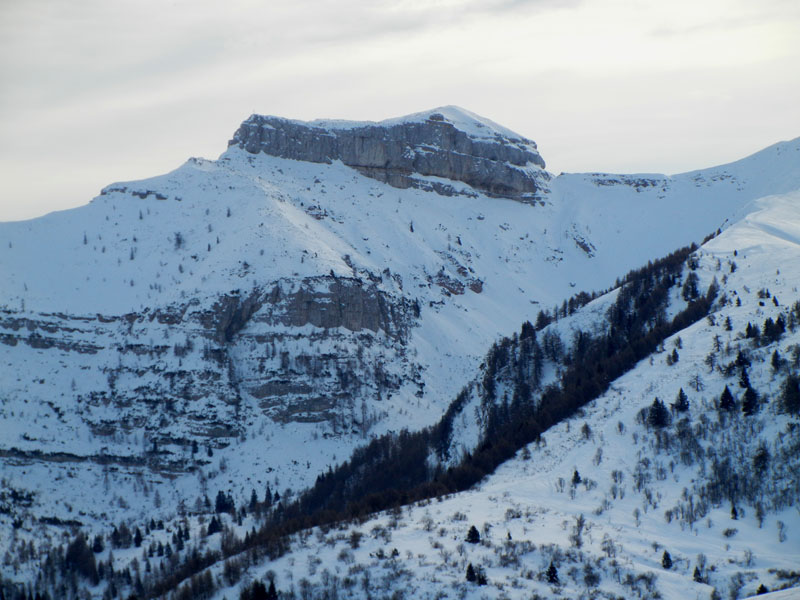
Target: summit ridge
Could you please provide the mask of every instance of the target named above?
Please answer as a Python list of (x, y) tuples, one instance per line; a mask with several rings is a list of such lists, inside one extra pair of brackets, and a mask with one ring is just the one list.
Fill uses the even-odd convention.
[[(430, 190), (446, 196), (483, 194), (516, 200), (531, 204), (542, 200), (550, 177), (534, 142), (491, 121), (455, 106), (447, 106), (398, 118), (375, 122), (318, 120), (306, 122), (271, 116), (253, 115), (243, 122), (229, 143), (253, 154), (263, 153), (274, 156), (316, 163), (329, 163), (339, 161), (364, 175), (402, 189), (411, 187)], [(457, 183), (468, 184), (466, 189)]]

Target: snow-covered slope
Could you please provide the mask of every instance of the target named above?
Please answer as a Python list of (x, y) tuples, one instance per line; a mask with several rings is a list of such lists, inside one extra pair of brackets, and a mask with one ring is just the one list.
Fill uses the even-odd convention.
[[(228, 587), (223, 579), (215, 598), (234, 596), (253, 579), (274, 580), (279, 588), (319, 599), (336, 588), (351, 598), (390, 596), (434, 598), (451, 593), (464, 598), (636, 597), (649, 598), (750, 597), (763, 585), (770, 590), (800, 583), (796, 560), (800, 554), (797, 451), (800, 445), (797, 417), (784, 413), (780, 387), (790, 373), (797, 373), (800, 342), (799, 304), (800, 254), (796, 231), (800, 220), (800, 193), (760, 199), (756, 210), (696, 252), (697, 273), (702, 290), (715, 279), (720, 285), (720, 302), (710, 316), (668, 338), (664, 350), (642, 361), (576, 417), (551, 428), (540, 442), (526, 447), (473, 490), (433, 502), (426, 501), (337, 528), (302, 533), (293, 539), (290, 552), (278, 560), (251, 566), (239, 585)], [(681, 388), (688, 394), (688, 411), (672, 411), (671, 422), (664, 429), (647, 425), (646, 411), (657, 397), (671, 403)], [(725, 370), (740, 355), (747, 356), (749, 381), (760, 397), (753, 415), (742, 414), (741, 369)], [(561, 323), (563, 331), (588, 327), (614, 298), (600, 298)], [(746, 326), (781, 319), (793, 325), (776, 341), (747, 339)], [(721, 409), (718, 399), (727, 384), (737, 402), (732, 411)], [(465, 579), (469, 564), (488, 579), (485, 587)], [(468, 531), (474, 524), (480, 533), (480, 543), (467, 543)], [(797, 598), (797, 588), (778, 593), (774, 597)], [(556, 567), (558, 583), (547, 581), (550, 564)], [(786, 360), (776, 368), (772, 358), (776, 352)], [(670, 364), (671, 349), (678, 349), (679, 361)]]
[[(800, 140), (779, 144), (732, 165), (680, 175), (549, 175), (533, 142), (460, 108), (445, 107), (381, 123), (291, 122), (270, 117), (247, 119), (247, 132), (217, 160), (192, 159), (174, 171), (148, 180), (110, 184), (87, 206), (24, 222), (0, 224), (0, 412), (0, 453), (5, 481), (23, 501), (0, 526), (9, 532), (14, 519), (29, 529), (41, 519), (108, 528), (122, 520), (172, 514), (224, 489), (242, 503), (253, 489), (300, 490), (374, 434), (432, 424), (476, 371), (491, 343), (579, 290), (607, 289), (625, 272), (751, 213), (759, 197), (800, 188)], [(268, 128), (306, 130), (308, 161), (286, 158), (285, 140), (264, 145)], [(86, 488), (105, 489), (103, 502), (82, 499)], [(376, 158), (402, 149), (391, 168)], [(384, 131), (393, 144), (391, 152), (375, 144)], [(367, 156), (373, 162), (346, 164), (352, 157)], [(752, 220), (757, 236), (770, 224)]]

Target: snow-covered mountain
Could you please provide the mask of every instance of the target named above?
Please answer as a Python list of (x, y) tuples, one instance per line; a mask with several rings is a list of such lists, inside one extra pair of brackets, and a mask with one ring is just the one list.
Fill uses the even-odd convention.
[[(121, 524), (204, 512), (204, 499), (225, 491), (239, 505), (268, 486), (286, 501), (367, 440), (386, 431), (419, 430), (438, 421), (461, 389), (476, 377), (492, 344), (578, 292), (609, 289), (628, 271), (735, 223), (701, 251), (727, 257), (725, 243), (748, 255), (723, 288), (746, 272), (780, 287), (783, 302), (795, 300), (790, 267), (797, 239), (796, 190), (800, 188), (800, 139), (778, 144), (731, 165), (676, 175), (549, 174), (534, 142), (461, 108), (445, 107), (379, 123), (317, 121), (308, 123), (254, 115), (243, 123), (218, 161), (192, 159), (174, 171), (152, 179), (111, 184), (87, 206), (23, 222), (0, 224), (0, 365), (0, 454), (4, 484), (0, 538), (36, 535), (55, 544), (64, 523), (100, 533)], [(453, 448), (467, 454), (480, 442), (480, 421), (464, 412), (455, 429)], [(613, 294), (586, 305), (579, 318), (591, 321), (606, 310)], [(640, 378), (658, 386), (664, 374), (647, 370)], [(642, 403), (642, 390), (630, 388), (631, 410)], [(691, 335), (698, 346), (709, 343), (705, 332)], [(766, 204), (760, 197), (787, 194)], [(746, 283), (753, 294), (762, 284)]]

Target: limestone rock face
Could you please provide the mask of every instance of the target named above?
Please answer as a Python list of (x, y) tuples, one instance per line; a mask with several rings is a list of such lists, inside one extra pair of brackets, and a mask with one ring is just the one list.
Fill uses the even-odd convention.
[(329, 163), (338, 160), (365, 175), (399, 188), (417, 187), (432, 190), (444, 195), (475, 193), (436, 181), (426, 181), (423, 177), (436, 177), (467, 184), (476, 192), (533, 203), (541, 198), (549, 180), (544, 161), (539, 154), (535, 143), (476, 115), (455, 107), (444, 107), (432, 111), (377, 123), (326, 121), (303, 122), (270, 116), (253, 115), (239, 127), (229, 145), (239, 147), (251, 153), (261, 152), (283, 158), (320, 163)]

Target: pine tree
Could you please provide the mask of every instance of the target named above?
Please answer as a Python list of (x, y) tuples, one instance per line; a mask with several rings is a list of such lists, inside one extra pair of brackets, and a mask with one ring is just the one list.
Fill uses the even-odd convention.
[(662, 556), (662, 567), (668, 570), (672, 568), (673, 562), (670, 555), (668, 551), (665, 550)]
[(476, 544), (480, 542), (480, 535), (476, 527), (472, 525), (469, 530), (466, 539), (467, 543)]
[(546, 575), (548, 583), (552, 585), (559, 585), (559, 580), (558, 571), (552, 560), (547, 570)]
[(273, 498), (269, 485), (267, 485), (265, 493), (264, 502), (265, 507), (269, 508), (272, 504)]
[(774, 372), (778, 372), (781, 368), (784, 362), (782, 357), (776, 348), (772, 355), (771, 360), (771, 365)]
[(698, 566), (696, 566), (693, 573), (693, 579), (695, 582), (702, 583), (704, 582), (701, 571), (700, 570)]
[(233, 512), (235, 508), (233, 501), (230, 495), (226, 495), (221, 489), (216, 498), (215, 505), (215, 509), (217, 513), (226, 512)]
[(476, 579), (476, 574), (473, 566), (472, 563), (469, 563), (466, 572), (466, 580), (469, 582), (475, 582), (477, 578)]
[(732, 394), (729, 389), (727, 385), (726, 385), (720, 397), (719, 406), (721, 410), (729, 411), (733, 411), (735, 408), (735, 403)]
[(581, 483), (582, 480), (580, 475), (577, 469), (575, 469), (573, 475), (571, 482), (572, 480), (572, 487), (576, 486)]
[(769, 593), (769, 590), (762, 582), (757, 589), (756, 593), (757, 595), (761, 595)]
[(753, 457), (753, 468), (757, 476), (761, 477), (765, 473), (770, 461), (770, 454), (763, 440), (759, 445)]
[(73, 571), (88, 579), (95, 585), (99, 582), (99, 578), (96, 565), (94, 554), (88, 545), (84, 533), (79, 533), (73, 541), (68, 546), (64, 556), (64, 566), (67, 571)]
[(743, 396), (742, 412), (746, 416), (752, 416), (758, 409), (758, 397), (755, 391), (751, 387), (747, 387)]
[(211, 535), (218, 532), (222, 529), (219, 521), (216, 516), (213, 516), (208, 526), (207, 533)]
[(278, 594), (276, 590), (275, 584), (273, 579), (271, 579), (267, 594), (267, 600), (278, 600)]
[(742, 366), (740, 374), (739, 383), (739, 387), (743, 389), (750, 387), (749, 375), (747, 371), (747, 367)]
[(673, 405), (674, 409), (678, 412), (684, 412), (688, 411), (689, 407), (688, 397), (685, 393), (682, 388), (680, 388), (674, 404)]
[(669, 414), (663, 402), (657, 398), (655, 398), (653, 403), (648, 411), (648, 425), (655, 428), (662, 428), (669, 424)]
[(796, 415), (800, 414), (800, 377), (794, 374), (790, 374), (786, 379), (782, 387), (781, 400), (781, 406), (784, 411), (790, 414)]
[(699, 295), (697, 284), (699, 279), (696, 273), (692, 271), (688, 274), (682, 289), (682, 298), (688, 302), (696, 299)]

